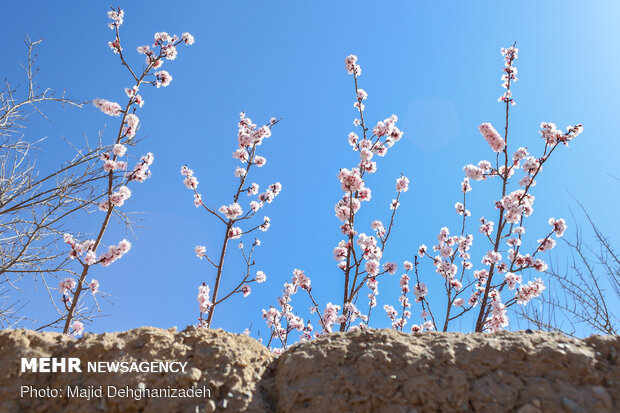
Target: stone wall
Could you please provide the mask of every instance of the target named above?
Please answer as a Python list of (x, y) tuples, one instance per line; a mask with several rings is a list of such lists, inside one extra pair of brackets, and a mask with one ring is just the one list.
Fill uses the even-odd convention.
[[(270, 412), (435, 412), (468, 411), (533, 413), (538, 412), (620, 412), (620, 336), (595, 336), (582, 340), (572, 339), (556, 333), (525, 332), (490, 334), (427, 333), (413, 335), (387, 330), (328, 334), (310, 342), (297, 344), (277, 358), (252, 338), (216, 330), (198, 330), (192, 327), (181, 332), (145, 327), (121, 333), (88, 334), (77, 340), (57, 334), (18, 330), (0, 331), (0, 412), (197, 412), (227, 411)], [(87, 363), (102, 361), (150, 362), (156, 360), (186, 363), (184, 372), (174, 373), (147, 372), (103, 373), (86, 371)], [(211, 397), (185, 398), (157, 398), (107, 397), (108, 385), (118, 389), (172, 389), (207, 388)], [(21, 359), (34, 357), (80, 358), (82, 372), (21, 372)], [(93, 398), (71, 396), (68, 389), (92, 390)], [(46, 397), (50, 389), (59, 389), (58, 397)], [(102, 397), (93, 392), (102, 388)]]

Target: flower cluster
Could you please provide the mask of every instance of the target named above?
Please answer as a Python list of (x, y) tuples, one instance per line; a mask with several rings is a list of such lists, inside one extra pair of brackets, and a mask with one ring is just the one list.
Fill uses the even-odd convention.
[(113, 245), (109, 247), (107, 252), (102, 255), (98, 260), (102, 266), (108, 266), (114, 262), (119, 259), (131, 249), (131, 243), (124, 238), (118, 245)]
[(92, 102), (94, 106), (98, 108), (102, 112), (110, 116), (119, 116), (122, 112), (122, 108), (118, 103), (105, 100), (106, 99), (94, 99)]
[(135, 181), (141, 183), (143, 182), (151, 176), (151, 172), (149, 168), (152, 164), (154, 160), (154, 157), (152, 153), (148, 153), (141, 157), (139, 161), (131, 172), (127, 173), (127, 182)]
[(506, 142), (499, 134), (493, 126), (489, 123), (482, 123), (479, 127), (480, 132), (484, 138), (489, 144), (494, 152), (501, 152), (506, 146)]
[(508, 48), (501, 48), (500, 51), (505, 60), (504, 65), (505, 65), (504, 72), (501, 78), (503, 82), (502, 87), (506, 89), (505, 93), (497, 100), (504, 103), (515, 105), (516, 103), (512, 97), (512, 93), (510, 89), (511, 83), (517, 81), (517, 69), (514, 65), (514, 61), (518, 58), (518, 49), (514, 45)]
[[(431, 257), (425, 244), (419, 248), (418, 254), (431, 260), (436, 272), (443, 278), (448, 300), (444, 328), (446, 332), (449, 322), (480, 306), (479, 313), (476, 323), (476, 331), (498, 331), (508, 326), (507, 308), (515, 304), (524, 304), (541, 294), (545, 287), (540, 279), (523, 282), (523, 272), (530, 268), (540, 272), (547, 270), (547, 264), (536, 254), (551, 250), (557, 243), (551, 236), (561, 237), (567, 228), (564, 219), (548, 219), (552, 230), (543, 238), (538, 240), (538, 245), (532, 253), (524, 253), (522, 239), (525, 233), (524, 220), (533, 214), (534, 197), (530, 191), (549, 156), (560, 143), (567, 144), (584, 130), (580, 124), (568, 127), (566, 132), (559, 131), (553, 123), (541, 123), (541, 132), (545, 145), (542, 156), (538, 157), (531, 155), (526, 147), (520, 147), (509, 155), (508, 148), (508, 124), (506, 124), (506, 136), (502, 137), (490, 123), (482, 123), (478, 129), (495, 154), (504, 152), (506, 156), (497, 156), (495, 165), (486, 160), (464, 166), (465, 180), (460, 184), (463, 199), (455, 204), (455, 209), (462, 219), (460, 235), (451, 236), (447, 226), (441, 229), (437, 244), (432, 247), (437, 255)], [(473, 189), (469, 180), (482, 181), (495, 178), (501, 180), (501, 198), (493, 204), (500, 214), (496, 222), (481, 217), (479, 231), (490, 244), (480, 262), (488, 268), (474, 270), (471, 278), (469, 272), (473, 267), (469, 250), (473, 243), (473, 235), (465, 234), (466, 220), (472, 214), (466, 207), (466, 195)], [(518, 55), (518, 49), (513, 46), (501, 51), (505, 59), (505, 67), (502, 79), (506, 92), (499, 100), (506, 103), (506, 112), (513, 103), (511, 84), (517, 80), (517, 70), (513, 64)], [(415, 301), (424, 304), (428, 289), (419, 281), (414, 287)], [(517, 183), (522, 188), (511, 191), (508, 187), (509, 180), (518, 169), (523, 169), (524, 175)], [(514, 291), (514, 296), (504, 303), (500, 294), (505, 286), (507, 291)], [(403, 294), (408, 287), (409, 277), (403, 276), (400, 281)], [(392, 321), (396, 320), (393, 307), (386, 307)], [(468, 300), (459, 296), (470, 288), (471, 294)], [(338, 251), (339, 258), (345, 255), (342, 251)], [(418, 329), (413, 325), (412, 332)], [(502, 245), (505, 241), (507, 250)], [(429, 305), (428, 310), (432, 317)]]

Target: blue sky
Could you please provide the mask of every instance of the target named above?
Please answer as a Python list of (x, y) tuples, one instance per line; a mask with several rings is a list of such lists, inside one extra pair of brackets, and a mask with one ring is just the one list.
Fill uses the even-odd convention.
[[(511, 140), (539, 154), (543, 147), (537, 131), (541, 121), (554, 122), (560, 127), (583, 122), (584, 134), (551, 159), (535, 189), (535, 214), (529, 219), (530, 243), (545, 233), (549, 216), (568, 218), (571, 237), (575, 226), (569, 212), (578, 208), (572, 196), (581, 201), (612, 241), (620, 236), (617, 214), (618, 184), (609, 174), (620, 176), (615, 77), (620, 58), (614, 51), (620, 32), (616, 21), (620, 5), (611, 1), (585, 6), (579, 1), (522, 2), (508, 6), (498, 2), (424, 2), (208, 2), (188, 1), (172, 8), (169, 2), (119, 2), (126, 14), (121, 37), (128, 57), (135, 66), (143, 63), (134, 51), (137, 45), (151, 43), (155, 31), (192, 32), (197, 44), (180, 50), (178, 60), (164, 64), (175, 80), (167, 89), (143, 89), (146, 105), (139, 112), (143, 141), (131, 154), (155, 153), (152, 179), (133, 188), (133, 195), (123, 210), (144, 212), (134, 237), (118, 225), (106, 234), (104, 246), (128, 236), (134, 245), (130, 253), (108, 268), (95, 268), (92, 274), (112, 297), (113, 305), (103, 303), (105, 316), (86, 328), (94, 332), (122, 330), (145, 325), (181, 328), (196, 321), (196, 286), (213, 280), (213, 270), (192, 253), (198, 243), (216, 251), (223, 235), (218, 221), (193, 207), (191, 193), (184, 187), (178, 170), (185, 162), (196, 171), (205, 201), (213, 206), (231, 203), (236, 162), (229, 156), (236, 146), (236, 122), (242, 109), (257, 123), (275, 116), (283, 119), (261, 150), (269, 163), (253, 177), (263, 186), (279, 180), (284, 192), (264, 211), (273, 221), (256, 254), (257, 265), (269, 278), (246, 299), (237, 298), (224, 304), (215, 317), (214, 326), (238, 332), (252, 325), (266, 333), (259, 311), (274, 303), (294, 267), (307, 271), (321, 304), (340, 300), (342, 281), (331, 251), (341, 238), (332, 208), (342, 194), (336, 176), (339, 168), (354, 166), (357, 159), (346, 140), (355, 119), (353, 79), (344, 70), (344, 57), (356, 53), (363, 70), (360, 84), (369, 94), (365, 114), (371, 125), (395, 113), (405, 137), (378, 163), (379, 171), (366, 182), (373, 191), (373, 201), (363, 207), (360, 223), (388, 217), (394, 181), (402, 172), (412, 180), (411, 190), (402, 197), (397, 225), (384, 258), (390, 261), (412, 260), (419, 244), (432, 245), (441, 226), (457, 229), (459, 222), (453, 206), (458, 199), (463, 165), (491, 158), (492, 153), (476, 129), (481, 122), (492, 122), (498, 129), (503, 127), (503, 110), (500, 104), (502, 60), (498, 50), (517, 41), (519, 78), (512, 91), (518, 104), (511, 112)], [(84, 101), (98, 97), (118, 101), (126, 99), (123, 90), (132, 80), (106, 45), (112, 38), (105, 13), (110, 4), (103, 2), (25, 2), (6, 3), (3, 14), (9, 17), (0, 29), (4, 44), (2, 75), (16, 84), (24, 84), (20, 64), (25, 60), (24, 35), (45, 40), (39, 52), (39, 83)], [(108, 142), (117, 122), (92, 108), (64, 111), (51, 106), (46, 109), (53, 122), (32, 117), (26, 138), (47, 137), (40, 160), (42, 168), (53, 168), (71, 153), (61, 136), (79, 144), (85, 135), (94, 140), (100, 131)], [(474, 183), (469, 231), (477, 235), (477, 219), (491, 214), (497, 183)], [(35, 328), (51, 317), (45, 294), (26, 283), (28, 313), (39, 314)], [(379, 304), (397, 304), (398, 278), (394, 276), (381, 282)], [(228, 254), (224, 285), (232, 284), (241, 270), (239, 252), (233, 248)], [(72, 231), (94, 232), (101, 217), (97, 213), (68, 223)], [(431, 266), (421, 268), (432, 292), (439, 281)], [(305, 318), (309, 304), (300, 294), (293, 303)], [(373, 325), (388, 326), (387, 316), (378, 310)], [(461, 329), (470, 331), (471, 320), (464, 320)], [(486, 247), (478, 235), (474, 246)], [(480, 268), (478, 253), (472, 261)]]

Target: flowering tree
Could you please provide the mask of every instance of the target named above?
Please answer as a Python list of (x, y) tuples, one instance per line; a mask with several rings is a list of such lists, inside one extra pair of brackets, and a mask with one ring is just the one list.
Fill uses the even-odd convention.
[[(198, 181), (193, 171), (184, 165), (181, 170), (185, 186), (194, 192), (194, 204), (197, 208), (202, 207), (207, 213), (216, 217), (224, 226), (221, 248), (217, 259), (210, 258), (207, 254), (205, 246), (195, 246), (195, 252), (198, 258), (205, 258), (207, 262), (215, 268), (215, 280), (212, 293), (209, 285), (205, 282), (198, 287), (199, 317), (198, 327), (209, 328), (212, 322), (216, 306), (236, 294), (241, 294), (246, 298), (251, 292), (251, 282), (261, 283), (267, 280), (264, 271), (257, 271), (255, 275), (251, 275), (251, 268), (255, 263), (252, 258), (255, 247), (260, 246), (260, 240), (255, 238), (247, 254), (243, 242), (238, 243), (246, 266), (246, 270), (238, 284), (222, 297), (218, 295), (222, 278), (225, 258), (230, 240), (239, 239), (244, 235), (251, 233), (258, 229), (264, 232), (270, 228), (270, 219), (266, 215), (261, 222), (244, 230), (237, 225), (241, 223), (249, 224), (258, 212), (267, 203), (271, 203), (282, 190), (282, 185), (278, 182), (272, 184), (263, 192), (259, 193), (259, 185), (254, 182), (250, 183), (249, 174), (253, 166), (260, 167), (266, 165), (266, 158), (257, 154), (258, 149), (266, 138), (270, 138), (272, 127), (279, 121), (272, 117), (268, 124), (258, 127), (242, 111), (238, 125), (238, 147), (231, 155), (243, 165), (236, 167), (234, 175), (240, 180), (233, 195), (231, 204), (222, 206), (216, 211), (204, 203), (201, 194), (197, 191)], [(251, 200), (245, 214), (239, 199), (244, 192), (249, 197), (257, 196)]]
[[(514, 103), (511, 87), (517, 80), (517, 70), (514, 63), (518, 56), (518, 49), (514, 46), (500, 50), (506, 62), (502, 79), (505, 92), (498, 100), (505, 106), (505, 123), (502, 137), (490, 123), (482, 123), (478, 129), (495, 154), (494, 162), (483, 160), (476, 165), (466, 165), (464, 169), (466, 177), (461, 184), (462, 201), (455, 204), (456, 212), (463, 217), (459, 235), (451, 235), (448, 227), (443, 227), (433, 248), (437, 255), (432, 256), (425, 245), (420, 246), (417, 256), (428, 258), (435, 267), (435, 271), (443, 277), (447, 302), (442, 331), (447, 331), (450, 322), (477, 308), (478, 313), (475, 323), (475, 331), (498, 331), (508, 325), (507, 308), (517, 304), (525, 305), (533, 298), (538, 297), (545, 288), (540, 278), (524, 282), (522, 274), (529, 268), (541, 272), (546, 270), (547, 265), (538, 255), (553, 248), (557, 242), (551, 236), (562, 237), (566, 228), (564, 219), (549, 218), (550, 228), (538, 242), (537, 247), (529, 253), (524, 252), (522, 242), (525, 231), (525, 219), (533, 214), (534, 196), (530, 193), (544, 165), (559, 146), (565, 145), (582, 132), (582, 125), (569, 126), (566, 132), (559, 131), (553, 123), (542, 123), (540, 131), (544, 146), (540, 157), (531, 156), (526, 147), (520, 147), (513, 151), (509, 149), (509, 109)], [(473, 234), (465, 234), (466, 220), (472, 214), (466, 208), (467, 193), (472, 189), (470, 180), (483, 181), (499, 179), (500, 195), (493, 204), (498, 211), (497, 223), (481, 216), (479, 231), (491, 247), (481, 260), (485, 268), (471, 272), (473, 265), (469, 251), (473, 243)], [(417, 301), (427, 305), (428, 311), (424, 308), (422, 314), (426, 328), (438, 328), (429, 303), (426, 298), (428, 291), (425, 284), (418, 281), (415, 287)], [(510, 190), (513, 175), (520, 169), (523, 173), (517, 184), (519, 189)], [(514, 290), (514, 295), (503, 304), (501, 294), (504, 289)], [(420, 325), (413, 325), (412, 331), (420, 331)], [(471, 290), (471, 296), (463, 298)]]
[(59, 319), (53, 323), (64, 322), (63, 334), (80, 335), (84, 329), (82, 321), (88, 318), (80, 299), (83, 291), (90, 290), (94, 298), (99, 292), (99, 283), (96, 279), (86, 282), (91, 267), (98, 264), (107, 267), (120, 258), (130, 250), (132, 244), (124, 239), (115, 245), (111, 245), (106, 252), (98, 254), (98, 249), (102, 241), (113, 214), (131, 196), (130, 183), (143, 182), (150, 176), (150, 167), (154, 158), (150, 152), (142, 156), (132, 169), (128, 169), (127, 146), (132, 144), (138, 130), (139, 119), (135, 112), (145, 103), (139, 92), (142, 85), (148, 84), (158, 88), (168, 86), (173, 78), (166, 70), (160, 70), (165, 60), (174, 60), (177, 56), (177, 46), (183, 43), (189, 46), (195, 42), (192, 34), (184, 33), (180, 38), (164, 32), (155, 33), (153, 46), (144, 45), (137, 48), (138, 53), (145, 55), (146, 61), (141, 71), (134, 70), (126, 61), (121, 43), (119, 29), (123, 22), (124, 12), (120, 9), (113, 9), (107, 13), (112, 22), (108, 25), (115, 33), (114, 40), (108, 43), (113, 53), (118, 54), (121, 62), (131, 76), (134, 85), (124, 89), (128, 99), (123, 108), (119, 103), (101, 99), (95, 99), (92, 104), (107, 115), (120, 118), (119, 130), (113, 140), (111, 151), (101, 155), (102, 169), (107, 179), (97, 208), (105, 214), (97, 227), (96, 238), (81, 241), (68, 232), (64, 236), (64, 240), (70, 247), (69, 257), (78, 262), (80, 268), (78, 280), (72, 277), (66, 278), (60, 282), (59, 289), (62, 296), (63, 310)]
[[(330, 332), (335, 324), (340, 324), (339, 331), (346, 331), (350, 328), (364, 328), (368, 326), (371, 312), (377, 303), (379, 277), (387, 273), (394, 274), (398, 266), (392, 262), (380, 263), (394, 224), (395, 215), (400, 203), (400, 195), (409, 188), (409, 179), (404, 176), (397, 178), (395, 186), (396, 196), (389, 204), (389, 222), (387, 226), (380, 220), (374, 220), (370, 226), (374, 234), (359, 233), (356, 226), (356, 218), (363, 202), (371, 201), (372, 191), (366, 184), (367, 175), (377, 172), (377, 164), (373, 156), (384, 157), (392, 146), (402, 138), (403, 134), (396, 125), (398, 119), (395, 114), (380, 122), (370, 131), (364, 117), (365, 101), (369, 95), (357, 84), (362, 71), (354, 54), (345, 59), (345, 68), (353, 77), (356, 97), (354, 106), (359, 116), (354, 121), (354, 125), (360, 129), (360, 133), (351, 132), (347, 137), (353, 151), (358, 152), (359, 160), (356, 166), (350, 169), (341, 169), (338, 175), (343, 195), (335, 206), (336, 217), (341, 221), (340, 230), (345, 237), (333, 251), (338, 267), (343, 274), (344, 286), (341, 305), (328, 303), (322, 313), (312, 293), (311, 280), (302, 270), (295, 269), (291, 283), (285, 283), (282, 297), (278, 298), (280, 309), (273, 307), (262, 312), (271, 331), (271, 341), (276, 337), (286, 349), (289, 332), (296, 330), (304, 333), (302, 339), (310, 339), (313, 328), (309, 320), (305, 325), (302, 319), (292, 312), (291, 297), (299, 288), (306, 291), (313, 305), (311, 311), (317, 313), (323, 332)], [(368, 310), (364, 314), (356, 305), (360, 293), (365, 284), (368, 288)], [(359, 319), (358, 326), (351, 325)]]

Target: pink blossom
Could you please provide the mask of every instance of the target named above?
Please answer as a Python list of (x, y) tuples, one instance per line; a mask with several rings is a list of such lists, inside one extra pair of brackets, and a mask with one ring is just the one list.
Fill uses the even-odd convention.
[(501, 303), (501, 298), (499, 292), (496, 290), (491, 290), (489, 295), (491, 298), (491, 315), (487, 318), (485, 326), (488, 328), (490, 332), (497, 332), (501, 330), (508, 325), (508, 321), (507, 312), (505, 308), (504, 304)]
[(139, 118), (134, 114), (127, 114), (125, 118), (125, 123), (124, 134), (130, 139), (132, 139), (136, 135), (138, 124), (139, 126)]
[(330, 302), (328, 302), (323, 313), (322, 323), (323, 327), (326, 332), (331, 332), (332, 327), (336, 321), (338, 317), (338, 313), (341, 308), (339, 305), (335, 305)]
[(172, 77), (167, 71), (163, 70), (161, 71), (155, 72), (155, 75), (157, 80), (154, 85), (158, 88), (162, 86), (166, 87), (170, 84), (172, 80)]
[(419, 247), (418, 252), (418, 256), (422, 257), (426, 254), (427, 250), (427, 246), (423, 244)]
[(92, 279), (90, 283), (89, 282), (89, 287), (93, 295), (97, 293), (99, 290), (99, 283), (96, 279)]
[(64, 295), (68, 292), (72, 291), (75, 287), (76, 283), (75, 279), (71, 278), (66, 278), (62, 280), (61, 280), (59, 284), (59, 290), (62, 295)]
[(228, 238), (231, 239), (236, 239), (240, 238), (243, 233), (243, 231), (238, 227), (232, 227), (228, 232)]
[(255, 156), (254, 161), (255, 165), (256, 165), (259, 167), (261, 167), (265, 165), (266, 163), (266, 158), (265, 158), (261, 156)]
[(482, 233), (488, 236), (492, 235), (494, 225), (493, 221), (488, 221), (483, 216), (480, 220), (481, 224), (479, 228), (480, 233)]
[(528, 156), (524, 161), (522, 167), (523, 171), (529, 174), (534, 174), (538, 172), (542, 169), (540, 165), (540, 161), (532, 156)]
[(408, 189), (409, 182), (410, 182), (408, 178), (404, 176), (402, 176), (396, 180), (396, 190), (399, 192), (406, 192)]
[(510, 290), (514, 290), (517, 284), (517, 283), (521, 283), (522, 279), (521, 275), (517, 275), (517, 274), (511, 272), (507, 272), (505, 276), (505, 280), (506, 284)]
[(524, 159), (528, 156), (529, 152), (528, 154), (527, 148), (523, 147), (520, 147), (514, 152), (513, 157), (513, 161), (517, 162), (518, 161)]
[(95, 253), (92, 251), (88, 251), (85, 256), (84, 261), (85, 264), (88, 265), (92, 265), (96, 263), (97, 262), (97, 258)]
[(457, 291), (461, 290), (462, 286), (462, 284), (458, 279), (454, 278), (451, 278), (449, 282), (450, 286)]
[(424, 297), (428, 294), (428, 289), (425, 283), (417, 283), (414, 287), (414, 293), (416, 297), (415, 301), (418, 302), (422, 301)]
[(232, 155), (234, 159), (236, 159), (240, 160), (242, 162), (247, 162), (249, 158), (249, 155), (247, 151), (243, 148), (238, 148)]
[(259, 185), (255, 183), (253, 183), (248, 187), (247, 192), (248, 196), (250, 196), (258, 194), (259, 189)]
[(397, 264), (393, 262), (388, 262), (383, 265), (384, 271), (385, 271), (392, 275), (396, 273), (397, 269)]
[(347, 71), (347, 73), (351, 74), (355, 74), (356, 76), (360, 76), (361, 74), (361, 68), (360, 66), (356, 64), (358, 58), (354, 55), (349, 55), (345, 60), (345, 67)]
[(469, 164), (471, 165), (467, 165), (463, 168), (467, 178), (472, 179), (478, 181), (486, 179), (485, 175), (484, 174), (484, 170), (474, 165)]
[(383, 307), (386, 312), (387, 316), (392, 320), (395, 320), (397, 316), (397, 312), (394, 308), (393, 306), (385, 304), (384, 307)]
[(248, 285), (246, 284), (241, 287), (242, 294), (243, 292), (243, 297), (246, 297), (250, 295), (251, 291), (251, 287)]
[(100, 257), (99, 260), (102, 266), (108, 266), (120, 258), (129, 251), (131, 247), (131, 243), (125, 239), (124, 239), (116, 246), (113, 245), (109, 247), (107, 252)]
[(199, 182), (198, 181), (196, 177), (192, 176), (187, 176), (184, 180), (184, 185), (189, 189), (193, 189), (194, 191), (197, 187)]
[(198, 287), (199, 292), (198, 293), (197, 299), (199, 303), (199, 309), (200, 313), (206, 313), (211, 309), (212, 303), (210, 297), (210, 290), (209, 286), (204, 283)]
[(108, 43), (109, 48), (116, 54), (120, 54), (120, 53), (123, 49), (120, 44), (120, 41), (118, 37), (113, 41)]
[(482, 262), (483, 264), (488, 265), (495, 264), (502, 260), (502, 254), (496, 251), (488, 251), (486, 255), (483, 257)]
[(206, 247), (204, 246), (196, 246), (194, 250), (198, 258), (201, 259), (206, 256)]
[(380, 265), (379, 261), (375, 259), (372, 259), (367, 261), (365, 265), (365, 269), (369, 275), (369, 276), (373, 277), (377, 275), (378, 275), (380, 269)]
[(127, 148), (122, 144), (115, 144), (112, 151), (116, 156), (122, 157), (125, 155)]
[(162, 47), (162, 52), (164, 56), (167, 60), (175, 60), (177, 56), (178, 53), (176, 47), (173, 45), (169, 45)]
[(409, 292), (410, 291), (409, 284), (410, 277), (406, 274), (404, 274), (401, 276), (400, 283), (400, 287), (403, 294), (405, 294)]
[(483, 123), (478, 127), (481, 133), (485, 139), (490, 145), (494, 152), (501, 152), (505, 148), (506, 144), (504, 140), (490, 123)]
[(453, 302), (453, 306), (458, 307), (463, 307), (465, 303), (464, 299), (460, 298), (456, 298)]
[(163, 43), (166, 43), (171, 41), (171, 36), (166, 32), (158, 32), (154, 34), (154, 46), (163, 45)]
[(461, 184), (461, 191), (464, 193), (470, 192), (472, 189), (469, 179), (469, 178), (465, 177)]
[(223, 214), (226, 218), (230, 220), (234, 220), (238, 218), (238, 217), (242, 215), (243, 211), (241, 207), (238, 203), (234, 203), (228, 206), (221, 206), (218, 211)]
[(98, 108), (102, 112), (111, 116), (119, 116), (122, 112), (121, 106), (118, 103), (105, 100), (106, 99), (95, 99), (92, 101), (94, 106)]
[(567, 227), (565, 220), (561, 218), (556, 220), (554, 217), (550, 218), (548, 222), (553, 228), (554, 234), (558, 237), (562, 237)]
[(254, 279), (257, 283), (261, 283), (265, 282), (267, 278), (264, 272), (262, 271), (257, 271), (256, 275)]
[(515, 295), (518, 304), (526, 305), (531, 299), (540, 296), (545, 288), (543, 282), (539, 277), (533, 281), (529, 281), (528, 284), (523, 285), (523, 284), (519, 287), (515, 293)]
[(263, 232), (266, 232), (269, 228), (271, 224), (270, 223), (270, 218), (266, 216), (264, 218), (264, 223), (259, 226), (259, 230)]
[(75, 337), (82, 335), (84, 332), (84, 328), (83, 323), (77, 320), (75, 320), (71, 323), (70, 327), (71, 331), (71, 335)]
[(550, 250), (554, 248), (556, 244), (556, 241), (551, 238), (548, 237), (544, 239), (539, 239), (538, 242), (540, 244), (538, 248), (539, 251), (544, 252)]
[(186, 32), (182, 34), (181, 38), (183, 42), (187, 45), (193, 45), (195, 41), (194, 36), (187, 32)]
[(115, 10), (111, 10), (107, 12), (107, 17), (113, 21), (108, 25), (111, 29), (115, 29), (113, 28), (118, 27), (123, 24), (124, 11), (119, 8), (119, 9)]
[(361, 177), (359, 170), (355, 169), (350, 171), (344, 168), (339, 171), (338, 178), (342, 185), (342, 190), (346, 192), (354, 192), (359, 190), (364, 186), (364, 182)]
[(237, 167), (236, 168), (234, 174), (234, 176), (239, 178), (243, 177), (247, 174), (247, 170), (245, 168)]

